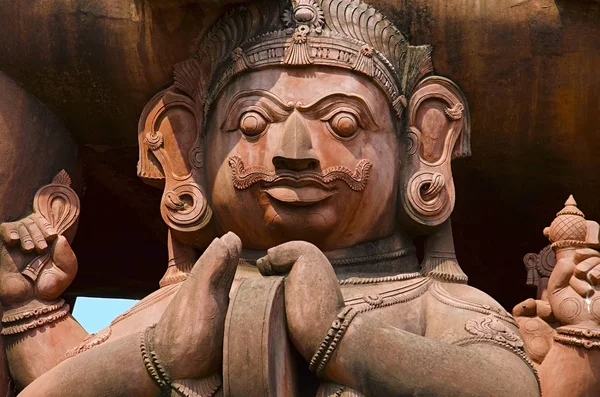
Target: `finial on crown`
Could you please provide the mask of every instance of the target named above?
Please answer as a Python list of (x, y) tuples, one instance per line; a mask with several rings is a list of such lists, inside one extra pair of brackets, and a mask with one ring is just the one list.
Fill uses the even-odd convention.
[(588, 231), (588, 226), (583, 212), (577, 207), (577, 203), (572, 194), (567, 200), (563, 209), (559, 211), (551, 226), (544, 229), (544, 234), (552, 243), (552, 247), (576, 246), (580, 246), (585, 244)]

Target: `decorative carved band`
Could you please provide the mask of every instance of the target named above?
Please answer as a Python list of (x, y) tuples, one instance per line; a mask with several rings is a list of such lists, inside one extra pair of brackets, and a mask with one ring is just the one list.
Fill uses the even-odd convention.
[(556, 329), (557, 333), (564, 335), (579, 336), (587, 338), (600, 338), (600, 330), (598, 329), (579, 328), (573, 327), (558, 327)]
[(556, 329), (558, 334), (554, 336), (554, 340), (559, 343), (572, 346), (583, 347), (586, 349), (600, 348), (600, 330), (587, 329), (572, 327), (560, 327)]
[(373, 284), (393, 282), (400, 281), (405, 281), (421, 277), (421, 275), (418, 271), (414, 273), (408, 273), (391, 276), (378, 277), (370, 278), (352, 277), (347, 279), (339, 280), (339, 285), (358, 285)]
[(162, 395), (192, 397), (213, 397), (221, 387), (222, 383), (220, 374), (215, 374), (203, 379), (172, 380), (164, 367), (161, 363), (154, 349), (154, 334), (156, 325), (147, 328), (140, 336), (140, 348), (144, 364), (147, 371), (151, 378), (155, 381), (162, 391)]
[(330, 329), (316, 352), (312, 358), (309, 365), (309, 369), (317, 374), (318, 377), (323, 378), (326, 367), (329, 361), (347, 330), (350, 324), (354, 318), (359, 312), (352, 307), (348, 306), (342, 309), (335, 320), (334, 320)]
[(330, 259), (330, 263), (335, 267), (343, 266), (347, 266), (354, 265), (352, 266), (365, 265), (372, 265), (383, 262), (390, 261), (406, 257), (416, 252), (415, 248), (403, 248), (390, 252), (365, 256), (344, 258), (336, 259)]
[(421, 278), (418, 280), (408, 285), (401, 285), (388, 291), (377, 293), (371, 293), (355, 297), (350, 297), (345, 299), (346, 306), (352, 306), (360, 313), (366, 312), (394, 305), (411, 301), (421, 296), (426, 293), (431, 285), (432, 280), (428, 278)]
[(3, 318), (2, 322), (3, 326), (1, 333), (4, 336), (20, 334), (28, 331), (54, 323), (67, 316), (70, 311), (70, 306), (62, 300), (56, 304), (53, 304), (49, 306), (39, 308), (32, 311), (16, 315), (9, 315)]
[(81, 344), (67, 351), (63, 359), (64, 360), (73, 357), (100, 345), (108, 340), (112, 334), (112, 327), (108, 327), (96, 333), (89, 335), (85, 338)]
[(554, 335), (554, 341), (559, 343), (565, 345), (580, 347), (584, 347), (585, 349), (589, 349), (600, 348), (600, 340), (591, 340), (577, 337), (573, 336), (559, 335)]
[(20, 321), (34, 317), (38, 317), (58, 310), (65, 305), (65, 301), (61, 298), (59, 301), (53, 304), (47, 305), (42, 306), (32, 310), (20, 312), (16, 312), (8, 311), (3, 315), (2, 320), (2, 324), (7, 324)]
[(428, 277), (448, 282), (467, 284), (468, 280), (468, 277), (462, 270), (457, 260), (456, 255), (452, 253), (434, 252), (427, 252), (422, 264), (422, 275)]
[(492, 316), (500, 320), (505, 321), (518, 329), (518, 325), (512, 316), (502, 308), (495, 309), (487, 305), (482, 305), (465, 301), (451, 295), (444, 289), (441, 283), (436, 282), (430, 287), (431, 295), (440, 302), (456, 308), (475, 312)]

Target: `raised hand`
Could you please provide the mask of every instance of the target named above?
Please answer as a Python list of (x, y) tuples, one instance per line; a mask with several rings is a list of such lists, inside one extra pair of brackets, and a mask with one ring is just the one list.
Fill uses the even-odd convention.
[(18, 221), (4, 223), (0, 225), (0, 237), (5, 245), (12, 248), (19, 244), (22, 252), (29, 253), (35, 250), (39, 254), (43, 253), (48, 249), (48, 244), (58, 236), (58, 233), (51, 223), (38, 213), (34, 213), (29, 216)]
[(58, 299), (75, 277), (77, 270), (77, 260), (70, 246), (70, 242), (76, 232), (79, 215), (80, 201), (75, 191), (70, 187), (71, 179), (64, 170), (57, 174), (51, 184), (41, 187), (34, 196), (32, 214), (18, 221), (0, 224), (0, 299), (5, 309), (26, 304), (34, 298), (44, 301), (52, 301)]
[(288, 274), (285, 281), (285, 302), (289, 336), (298, 351), (309, 361), (318, 349), (323, 339), (329, 330), (340, 309), (345, 306), (336, 275), (330, 263), (323, 253), (315, 245), (302, 241), (293, 241), (268, 250), (268, 254), (256, 263), (263, 275)]
[(600, 329), (600, 293), (596, 290), (600, 283), (600, 252), (591, 248), (574, 249), (558, 261), (549, 280), (548, 287), (548, 298), (555, 318), (562, 325), (570, 325), (585, 328)]
[(66, 238), (58, 234), (55, 228), (44, 217), (37, 213), (33, 214), (21, 220), (0, 225), (0, 237), (2, 241), (0, 245), (0, 299), (5, 308), (27, 302), (34, 298), (49, 301), (57, 299), (71, 283), (77, 273), (77, 260)]
[(228, 306), (230, 289), (238, 263), (241, 250), (241, 241), (234, 233), (229, 233), (219, 239), (215, 239), (196, 263), (193, 269), (165, 311), (155, 330), (155, 351), (172, 379), (195, 379), (202, 378), (221, 371), (223, 344), (224, 324)]

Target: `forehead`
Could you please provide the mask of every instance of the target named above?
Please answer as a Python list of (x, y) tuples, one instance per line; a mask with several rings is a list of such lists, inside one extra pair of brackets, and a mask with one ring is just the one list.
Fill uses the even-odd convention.
[(387, 104), (387, 96), (369, 79), (356, 73), (341, 69), (319, 66), (321, 67), (306, 67), (299, 69), (278, 67), (265, 69), (251, 72), (238, 77), (230, 82), (225, 88), (219, 97), (219, 105), (227, 105), (222, 101), (227, 101), (238, 93), (248, 90), (263, 90), (271, 92), (285, 102), (301, 102), (305, 104), (311, 103), (327, 95), (334, 93), (340, 93), (352, 94), (360, 96), (375, 110), (379, 110), (382, 105)]

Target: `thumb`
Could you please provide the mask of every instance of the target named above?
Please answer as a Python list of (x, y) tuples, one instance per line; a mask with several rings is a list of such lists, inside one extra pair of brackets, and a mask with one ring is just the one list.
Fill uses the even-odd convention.
[(0, 243), (0, 271), (3, 275), (9, 273), (20, 273), (19, 266), (24, 260), (23, 256), (17, 249), (13, 252), (8, 249), (3, 243)]
[(9, 306), (14, 304), (23, 302), (31, 298), (33, 294), (33, 290), (31, 282), (22, 276), (18, 268), (18, 264), (14, 262), (17, 260), (23, 261), (22, 255), (18, 249), (14, 251), (14, 255), (18, 257), (18, 259), (14, 257), (2, 243), (0, 243), (0, 300), (3, 306)]
[(572, 276), (575, 268), (575, 264), (570, 258), (565, 258), (558, 261), (554, 269), (553, 270), (548, 282), (548, 289), (551, 294), (559, 290), (567, 287)]
[(57, 237), (54, 245), (54, 249), (52, 255), (52, 260), (58, 269), (65, 273), (65, 274), (69, 280), (69, 282), (73, 280), (77, 272), (78, 266), (78, 262), (76, 256), (67, 240), (64, 236), (61, 235)]
[(209, 287), (229, 290), (235, 274), (241, 253), (242, 245), (241, 241), (238, 236), (231, 232), (220, 238), (216, 238), (203, 253), (194, 266), (189, 276), (199, 282), (208, 282)]
[(45, 267), (41, 272), (35, 286), (36, 295), (42, 299), (51, 300), (57, 299), (68, 287), (74, 278), (76, 274), (78, 266), (77, 259), (68, 242), (64, 236), (59, 236), (55, 241), (50, 264)]

